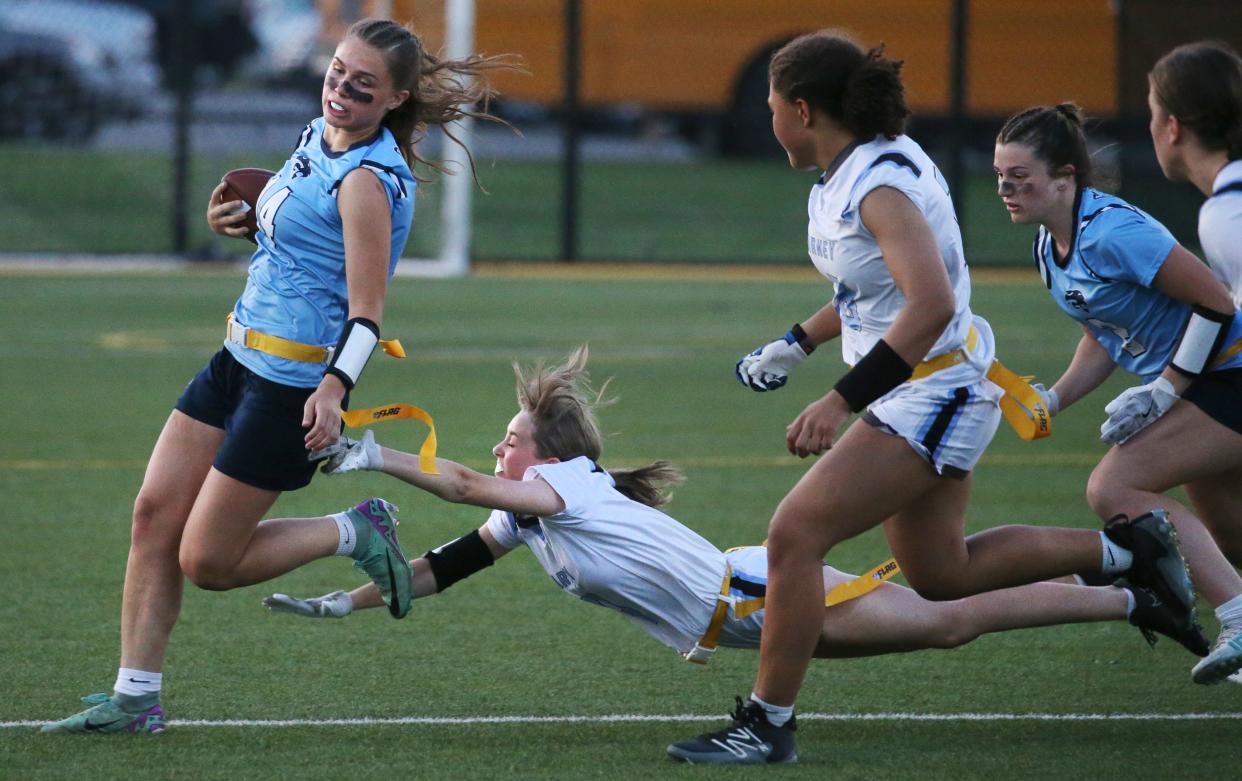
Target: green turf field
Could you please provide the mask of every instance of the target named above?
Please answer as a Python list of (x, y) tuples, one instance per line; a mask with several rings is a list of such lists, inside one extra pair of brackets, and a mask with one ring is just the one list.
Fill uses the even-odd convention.
[[(782, 162), (709, 161), (685, 164), (631, 163), (583, 163), (578, 253), (584, 258), (602, 260), (801, 263), (805, 261), (806, 194), (816, 174), (792, 171)], [(169, 253), (172, 249), (172, 163), (166, 154), (109, 152), (0, 145), (0, 170), (6, 170), (5, 186), (0, 189), (0, 246), (7, 252), (99, 253)], [(479, 179), (488, 192), (476, 192), (474, 200), (474, 257), (489, 259), (551, 259), (560, 257), (560, 168), (552, 162), (480, 161)], [(983, 170), (968, 179), (961, 221), (967, 225), (967, 256), (973, 264), (1027, 265), (1032, 229), (1012, 227), (997, 198), (989, 171)], [(192, 166), (187, 220), (190, 248), (198, 253), (213, 242), (202, 215), (211, 189), (227, 169), (245, 166), (280, 167), (283, 156), (256, 159), (195, 156)], [(438, 247), (440, 183), (431, 183), (420, 188), (416, 223), (405, 253), (413, 257), (431, 257)], [(96, 189), (80, 187), (76, 172), (89, 169), (94, 181), (106, 183), (107, 198)], [(244, 253), (246, 244), (216, 240), (219, 252)]]
[[(266, 615), (258, 601), (273, 590), (314, 595), (360, 582), (342, 559), (320, 561), (266, 585), (217, 594), (189, 588), (166, 669), (165, 705), (175, 725), (157, 739), (44, 737), (25, 723), (62, 717), (75, 710), (78, 696), (110, 688), (117, 664), (119, 606), (131, 504), (155, 436), (180, 390), (219, 344), (223, 318), (244, 283), (238, 271), (166, 276), (0, 275), (0, 397), (5, 398), (1, 451), (0, 650), (7, 687), (0, 709), (0, 777), (7, 779), (121, 778), (125, 779), (594, 778), (742, 778), (744, 773), (677, 766), (664, 759), (664, 745), (720, 723), (720, 718), (662, 722), (659, 717), (723, 714), (752, 683), (757, 654), (723, 650), (707, 669), (687, 664), (618, 616), (561, 595), (530, 556), (520, 551), (441, 596), (420, 602), (402, 623), (376, 611), (331, 623)], [(736, 358), (824, 303), (829, 290), (817, 281), (646, 281), (479, 278), (461, 281), (397, 280), (390, 294), (385, 331), (402, 337), (412, 356), (404, 364), (377, 356), (354, 399), (356, 407), (399, 400), (423, 405), (436, 415), (443, 455), (490, 470), (489, 451), (515, 409), (509, 361), (555, 358), (580, 342), (590, 342), (595, 377), (613, 376), (620, 403), (604, 412), (605, 467), (668, 457), (684, 465), (689, 478), (670, 506), (672, 514), (723, 547), (760, 541), (771, 510), (806, 466), (783, 452), (783, 426), (841, 371), (836, 347), (824, 348), (779, 393), (749, 394), (731, 377)], [(1151, 651), (1128, 625), (1094, 624), (985, 637), (962, 649), (813, 664), (800, 706), (802, 713), (835, 714), (841, 720), (804, 720), (798, 735), (803, 763), (780, 774), (792, 778), (1222, 778), (1235, 772), (1242, 686), (1197, 687), (1188, 680), (1192, 658), (1167, 640)], [(1104, 449), (1094, 439), (1103, 404), (1125, 384), (1120, 376), (1059, 419), (1052, 439), (1028, 445), (1003, 428), (978, 470), (970, 529), (1011, 522), (1098, 524), (1081, 498), (1086, 477)], [(1001, 356), (1011, 368), (1052, 380), (1072, 352), (1077, 333), (1033, 279), (1002, 281), (977, 280), (973, 306), (997, 327)], [(369, 495), (384, 495), (402, 507), (402, 537), (409, 553), (418, 553), (479, 525), (485, 511), (445, 504), (380, 475), (323, 478), (278, 502), (275, 513), (296, 516), (338, 511)], [(831, 563), (855, 572), (887, 556), (881, 535), (874, 531), (833, 551)], [(382, 441), (413, 450), (423, 434), (415, 423), (388, 423), (377, 429)], [(1092, 720), (1052, 721), (1000, 718), (1017, 714), (1075, 714)], [(378, 725), (321, 723), (369, 718), (441, 720)], [(293, 726), (219, 724), (223, 720), (295, 720)], [(544, 722), (488, 723), (479, 718), (552, 716)], [(1166, 718), (1114, 720), (1108, 714), (1159, 714)], [(656, 721), (588, 720), (610, 714)], [(1173, 721), (1192, 713), (1224, 718)]]

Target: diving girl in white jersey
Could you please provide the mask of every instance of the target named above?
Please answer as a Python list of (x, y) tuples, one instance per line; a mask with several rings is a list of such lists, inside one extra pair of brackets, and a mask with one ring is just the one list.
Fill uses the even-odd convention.
[[(716, 646), (758, 648), (763, 627), (767, 564), (766, 549), (752, 546), (723, 551), (657, 508), (667, 499), (662, 485), (680, 480), (680, 473), (666, 461), (631, 470), (606, 470), (601, 464), (601, 437), (593, 406), (598, 402), (585, 369), (587, 350), (581, 347), (560, 368), (517, 371), (519, 408), (493, 452), (496, 459), (495, 476), (482, 475), (452, 461), (437, 459), (438, 475), (423, 473), (417, 456), (378, 446), (369, 430), (361, 442), (344, 439), (324, 453), (332, 456), (323, 468), (333, 475), (362, 469), (382, 471), (447, 500), (493, 509), (487, 521), (477, 530), (430, 551), (412, 563), (414, 598), (435, 595), (525, 544), (557, 586), (583, 601), (615, 610), (691, 661), (706, 662)], [(1128, 619), (1136, 625), (1168, 634), (1199, 654), (1207, 645), (1186, 611), (1161, 603), (1145, 588), (1086, 587), (1063, 583), (1039, 583), (951, 601), (932, 602), (899, 585), (881, 582), (874, 590), (821, 609), (814, 620), (818, 657), (849, 657), (958, 646), (988, 632), (1061, 623)], [(271, 610), (312, 617), (343, 617), (353, 611), (385, 604), (374, 585), (370, 583), (349, 593), (342, 591), (307, 600), (276, 593), (263, 601)], [(857, 579), (822, 563), (819, 575), (827, 592)]]

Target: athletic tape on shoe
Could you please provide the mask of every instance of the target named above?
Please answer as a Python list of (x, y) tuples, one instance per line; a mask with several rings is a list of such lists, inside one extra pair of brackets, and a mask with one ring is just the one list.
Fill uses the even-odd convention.
[(421, 471), (425, 474), (432, 475), (439, 474), (436, 464), (437, 438), (433, 417), (426, 411), (410, 404), (397, 403), (378, 407), (342, 412), (342, 420), (348, 427), (362, 427), (389, 420), (416, 419), (426, 424), (429, 430), (419, 450), (419, 462)]

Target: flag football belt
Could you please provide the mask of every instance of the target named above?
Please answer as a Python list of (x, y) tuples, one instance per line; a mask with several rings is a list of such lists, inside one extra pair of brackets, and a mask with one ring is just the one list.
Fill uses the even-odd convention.
[[(326, 347), (295, 342), (281, 337), (263, 333), (235, 322), (233, 312), (226, 317), (226, 342), (278, 357), (300, 362), (326, 364), (330, 359), (335, 346)], [(386, 340), (382, 339), (378, 341), (385, 353), (397, 358), (405, 358), (406, 354), (398, 339)]]
[[(731, 566), (726, 563), (726, 569), (714, 611), (706, 631), (692, 649), (683, 655), (687, 662), (705, 665), (714, 653), (719, 643), (719, 637), (731, 606), (735, 617), (740, 620), (764, 608), (765, 596), (739, 600), (730, 595), (732, 576)], [(865, 595), (900, 572), (899, 566), (894, 559), (889, 559), (868, 572), (849, 581), (839, 584), (828, 591), (825, 597), (825, 606), (830, 607)]]
[[(1038, 392), (1029, 384), (1029, 378), (1021, 377), (997, 361), (993, 361), (986, 374), (987, 379), (1003, 389), (1004, 395), (1000, 401), (1000, 408), (1007, 422), (1019, 437), (1028, 441), (1039, 439), (1049, 436), (1051, 432), (1051, 416)], [(915, 381), (928, 377), (935, 373), (969, 361), (968, 353), (973, 351), (978, 343), (979, 335), (976, 328), (972, 326), (969, 332), (965, 348), (945, 353), (924, 361), (915, 367), (910, 380)], [(1235, 346), (1242, 352), (1242, 339)]]

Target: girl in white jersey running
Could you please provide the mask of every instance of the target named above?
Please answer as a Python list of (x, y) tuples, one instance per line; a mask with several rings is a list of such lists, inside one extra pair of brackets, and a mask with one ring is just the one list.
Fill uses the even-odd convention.
[[(236, 305), (225, 345), (186, 388), (159, 435), (133, 509), (131, 546), (126, 570), (121, 623), (121, 661), (112, 693), (83, 698), (90, 708), (43, 728), (46, 733), (160, 732), (166, 724), (160, 700), (165, 652), (180, 609), (184, 580), (208, 590), (226, 590), (268, 580), (315, 559), (335, 554), (353, 557), (381, 587), (396, 618), (408, 611), (408, 567), (382, 500), (372, 500), (336, 517), (259, 522), (283, 492), (305, 487), (315, 471), (307, 453), (334, 441), (341, 430), (341, 408), (378, 340), (388, 281), (407, 237), (413, 215), (415, 142), (429, 125), (444, 124), (473, 113), (469, 107), (488, 94), (486, 83), (473, 78), (508, 61), (479, 57), (442, 61), (425, 51), (419, 38), (399, 23), (371, 19), (354, 24), (337, 47), (325, 73), (321, 96), (322, 115), (304, 129), (294, 152), (258, 199), (260, 231), (245, 290)], [(240, 201), (222, 201), (223, 183), (211, 195), (206, 220), (216, 234), (243, 237)]]
[[(744, 357), (736, 367), (739, 380), (758, 392), (783, 387), (789, 371), (818, 346), (839, 336), (848, 371), (828, 393), (810, 404), (786, 429), (786, 448), (799, 456), (823, 454), (779, 505), (769, 526), (767, 608), (758, 677), (749, 702), (732, 726), (670, 747), (686, 761), (746, 764), (780, 761), (792, 753), (792, 708), (818, 639), (823, 600), (822, 559), (834, 545), (881, 524), (908, 583), (925, 599), (944, 600), (1100, 568), (1161, 588), (1161, 596), (1192, 606), (1191, 587), (1167, 521), (1150, 513), (1112, 532), (1006, 525), (966, 539), (964, 528), (972, 471), (998, 426), (1001, 389), (985, 377), (995, 357), (989, 325), (969, 311), (970, 282), (948, 188), (931, 160), (903, 131), (907, 115), (899, 63), (884, 58), (882, 48), (866, 52), (840, 33), (826, 31), (797, 38), (774, 55), (769, 70), (773, 130), (794, 168), (824, 170), (810, 197), (808, 244), (813, 263), (834, 284), (834, 299), (781, 337)], [(755, 738), (731, 753), (719, 750), (740, 730)], [(865, 415), (838, 440), (838, 432), (852, 413)]]
[[(519, 411), (492, 452), (496, 459), (495, 476), (482, 475), (448, 459), (437, 460), (438, 476), (423, 473), (417, 456), (378, 446), (369, 430), (361, 441), (340, 440), (323, 469), (332, 475), (363, 469), (382, 471), (450, 501), (490, 508), (493, 513), (479, 529), (412, 561), (414, 598), (435, 595), (525, 544), (554, 582), (573, 597), (617, 611), (691, 661), (706, 662), (715, 646), (758, 648), (761, 635), (768, 559), (760, 546), (723, 551), (658, 509), (668, 498), (661, 485), (680, 480), (680, 473), (665, 461), (634, 470), (605, 470), (600, 464), (601, 438), (594, 408), (599, 399), (588, 382), (585, 347), (575, 352), (561, 368), (517, 372)], [(1207, 645), (1186, 612), (1158, 602), (1148, 590), (1038, 583), (952, 601), (931, 602), (894, 583), (882, 583), (869, 593), (821, 609), (815, 618), (818, 657), (851, 657), (961, 645), (984, 633), (1049, 624), (1129, 618), (1132, 624), (1166, 633), (1199, 654)], [(271, 610), (312, 617), (341, 618), (356, 610), (385, 604), (373, 583), (307, 600), (276, 593), (263, 601)], [(820, 574), (826, 590), (855, 579), (849, 575), (822, 564)]]

